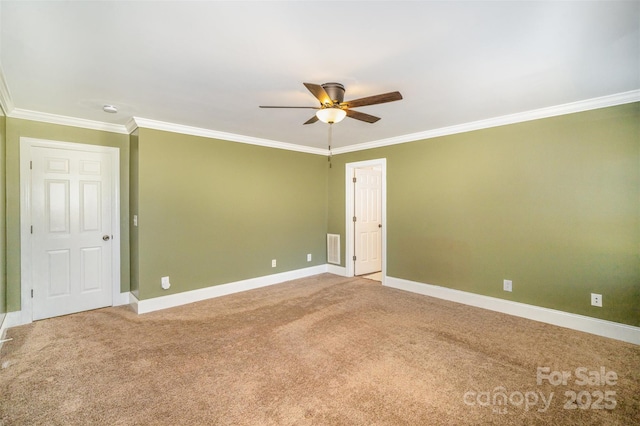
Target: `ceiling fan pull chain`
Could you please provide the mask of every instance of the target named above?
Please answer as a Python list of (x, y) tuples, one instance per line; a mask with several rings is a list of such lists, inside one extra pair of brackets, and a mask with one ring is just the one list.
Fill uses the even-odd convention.
[(328, 156), (329, 168), (332, 168), (331, 158), (332, 156), (331, 148), (332, 142), (332, 127), (333, 123), (329, 123), (329, 128), (328, 147)]

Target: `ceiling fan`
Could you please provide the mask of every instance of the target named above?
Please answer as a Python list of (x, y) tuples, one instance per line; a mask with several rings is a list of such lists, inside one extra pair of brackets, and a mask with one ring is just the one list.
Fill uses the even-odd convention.
[(402, 96), (398, 91), (375, 95), (348, 101), (344, 101), (345, 88), (341, 83), (330, 82), (319, 85), (310, 83), (303, 83), (308, 90), (317, 98), (320, 103), (320, 107), (294, 106), (260, 106), (260, 108), (297, 108), (314, 109), (318, 110), (315, 115), (302, 124), (312, 124), (319, 120), (331, 124), (339, 122), (346, 116), (351, 118), (369, 123), (376, 123), (381, 118), (371, 115), (350, 109), (360, 107), (401, 100)]

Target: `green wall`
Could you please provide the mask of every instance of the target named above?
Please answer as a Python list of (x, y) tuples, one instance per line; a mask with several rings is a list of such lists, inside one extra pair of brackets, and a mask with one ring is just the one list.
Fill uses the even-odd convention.
[[(7, 313), (6, 298), (7, 289), (6, 272), (6, 205), (5, 198), (6, 176), (5, 172), (6, 144), (6, 117), (1, 107), (0, 110), (0, 314)], [(0, 324), (2, 323), (2, 319), (0, 319)]]
[[(7, 228), (0, 227), (0, 312), (20, 310), (19, 139), (27, 137), (119, 147), (121, 160), (121, 291), (131, 291), (142, 300), (326, 263), (326, 232), (345, 234), (344, 164), (376, 158), (387, 158), (387, 271), (389, 276), (640, 326), (640, 103), (637, 103), (334, 156), (332, 169), (328, 169), (326, 157), (141, 128), (130, 136), (11, 118), (0, 117), (0, 151), (7, 161), (0, 161), (0, 191), (5, 190), (6, 207), (0, 207), (0, 220)], [(589, 305), (591, 291), (603, 294), (604, 308)], [(502, 292), (502, 279), (513, 279), (513, 293)], [(170, 275), (172, 287), (165, 291), (160, 286), (160, 277)], [(133, 213), (139, 216), (139, 227), (132, 226)], [(313, 262), (306, 262), (306, 253), (313, 254)], [(271, 268), (271, 259), (277, 259), (277, 268)]]
[[(329, 174), (329, 209), (328, 232), (344, 235), (344, 163), (380, 158), (387, 158), (387, 272), (389, 276), (640, 326), (640, 103), (620, 106), (334, 156), (334, 165)], [(603, 294), (603, 306), (599, 308), (590, 306), (590, 292)], [(513, 293), (502, 291), (502, 279), (513, 279)]]
[(129, 135), (65, 126), (12, 118), (6, 118), (6, 188), (7, 204), (6, 208), (7, 228), (7, 311), (13, 311), (20, 310), (21, 299), (20, 284), (20, 168), (19, 160), (20, 144), (20, 137), (29, 137), (50, 140), (116, 147), (120, 149), (120, 186), (121, 222), (120, 226), (121, 246), (121, 291), (125, 292), (129, 291), (129, 227), (128, 223), (129, 215)]
[[(139, 298), (144, 299), (318, 265), (326, 264), (327, 200), (327, 160), (322, 156), (141, 128), (137, 140), (137, 175), (138, 194), (131, 195), (138, 203), (138, 221), (137, 237), (138, 250)], [(162, 276), (170, 276), (172, 287), (164, 291), (160, 284)], [(271, 268), (271, 259), (277, 259), (277, 268)], [(308, 253), (312, 254), (312, 263), (305, 260)]]

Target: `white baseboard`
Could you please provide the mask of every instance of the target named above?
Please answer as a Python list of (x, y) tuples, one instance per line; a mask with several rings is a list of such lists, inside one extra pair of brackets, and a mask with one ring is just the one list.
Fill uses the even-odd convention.
[(327, 272), (332, 274), (341, 276), (346, 277), (346, 268), (338, 265), (331, 264), (327, 264)]
[(4, 338), (6, 331), (7, 328), (5, 322), (6, 314), (0, 314), (0, 350), (2, 346), (2, 341)]
[[(132, 293), (128, 292), (119, 294), (113, 301), (113, 306), (129, 305), (137, 314), (146, 313), (220, 296), (253, 289), (328, 272), (328, 265), (324, 264), (312, 267), (270, 275), (191, 291), (141, 301)], [(22, 311), (5, 313), (1, 320), (1, 333), (8, 328), (28, 324), (33, 321)]]
[(2, 349), (2, 347), (5, 339), (7, 327), (6, 314), (0, 314), (0, 352)]
[(144, 300), (136, 300), (135, 306), (132, 306), (137, 313), (141, 314), (169, 308), (217, 297), (254, 289), (323, 273), (328, 272), (327, 264), (301, 269), (255, 278), (188, 291)]
[(571, 313), (506, 300), (462, 291), (448, 288), (391, 277), (386, 277), (385, 286), (451, 301), (533, 320), (623, 341), (640, 345), (640, 328), (628, 325)]
[(23, 311), (16, 311), (12, 312), (8, 312), (5, 319), (4, 323), (7, 328), (28, 324), (32, 322), (31, 318), (27, 318)]
[(139, 301), (137, 297), (132, 293), (129, 293), (129, 305), (134, 312), (138, 313), (138, 305)]

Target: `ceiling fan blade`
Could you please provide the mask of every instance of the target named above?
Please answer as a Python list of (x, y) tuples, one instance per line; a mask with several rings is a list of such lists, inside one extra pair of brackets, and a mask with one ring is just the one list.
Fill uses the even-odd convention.
[(333, 102), (330, 97), (322, 86), (320, 85), (309, 83), (303, 83), (308, 90), (319, 100), (322, 105), (333, 105)]
[(306, 109), (321, 109), (317, 107), (299, 106), (258, 106), (261, 108), (287, 108)]
[(346, 109), (346, 113), (348, 117), (352, 118), (369, 123), (374, 123), (381, 119), (378, 117), (360, 112), (352, 110)]
[(403, 99), (402, 95), (397, 91), (391, 92), (357, 99), (343, 102), (340, 106), (346, 106), (347, 108), (351, 108), (371, 105), (385, 103), (399, 100)]
[(312, 117), (304, 123), (303, 123), (304, 125), (309, 124), (310, 124), (314, 123), (318, 121), (318, 117), (314, 115), (313, 117)]

